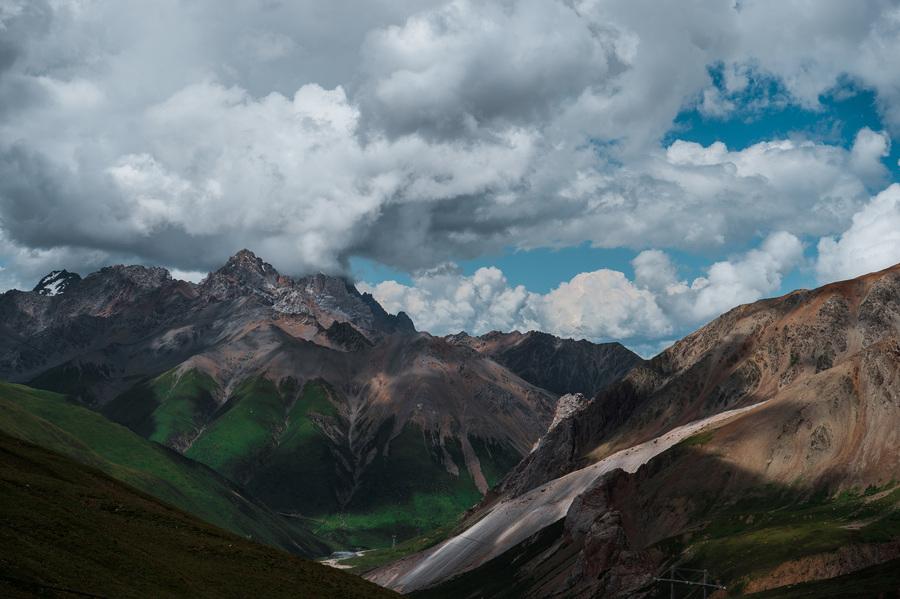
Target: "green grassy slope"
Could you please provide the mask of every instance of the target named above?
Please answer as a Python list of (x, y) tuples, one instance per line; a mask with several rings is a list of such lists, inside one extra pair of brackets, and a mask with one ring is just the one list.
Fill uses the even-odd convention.
[[(377, 453), (358, 481), (349, 467), (355, 460), (346, 444), (335, 440), (348, 433), (349, 424), (339, 413), (340, 398), (322, 381), (309, 381), (301, 388), (290, 378), (278, 384), (264, 377), (247, 378), (234, 389), (225, 405), (215, 410), (209, 406), (217, 389), (211, 378), (196, 371), (169, 372), (137, 385), (104, 408), (104, 414), (144, 436), (176, 447), (190, 433), (192, 442), (184, 454), (239, 483), (277, 512), (299, 514), (324, 536), (346, 547), (389, 547), (395, 534), (401, 542), (452, 525), (459, 515), (482, 498), (465, 466), (459, 440), (443, 439), (444, 448), (459, 470), (458, 476), (448, 473), (440, 440), (410, 424), (392, 439), (393, 421), (384, 422), (375, 439), (365, 451)], [(521, 459), (513, 449), (471, 437), (473, 448), (480, 460), (483, 473), (489, 484), (494, 484)], [(347, 492), (356, 489), (350, 505), (340, 503), (341, 491)]]
[(272, 381), (261, 377), (253, 377), (242, 382), (236, 389), (221, 413), (192, 444), (186, 455), (209, 466), (233, 480), (244, 480), (255, 468), (261, 455), (272, 446), (284, 425), (288, 401)]
[[(279, 511), (300, 513), (318, 522), (317, 532), (345, 546), (383, 547), (390, 544), (393, 535), (406, 539), (454, 521), (459, 514), (479, 500), (480, 496), (469, 473), (463, 468), (458, 477), (448, 473), (443, 461), (440, 448), (417, 427), (409, 425), (396, 437), (390, 440), (388, 454), (380, 453), (366, 471), (352, 502), (342, 509), (335, 490), (342, 484), (338, 453), (347, 449), (330, 441), (321, 428), (325, 421), (336, 429), (345, 427), (325, 385), (316, 381), (307, 383), (299, 394), (291, 382), (278, 387), (265, 378), (251, 378), (239, 385), (226, 407), (186, 452), (187, 456), (210, 466), (226, 476), (242, 482), (251, 492)], [(455, 464), (464, 465), (464, 460), (458, 442), (444, 440)], [(375, 446), (382, 447), (387, 441), (393, 423), (387, 422)], [(486, 463), (492, 464), (492, 453), (484, 445)], [(490, 467), (492, 477), (497, 467)], [(493, 448), (498, 457), (503, 453)]]
[[(255, 493), (275, 509), (286, 511), (299, 511), (307, 514), (320, 515), (337, 511), (338, 503), (335, 491), (341, 483), (334, 453), (343, 449), (331, 443), (314, 421), (327, 419), (337, 426), (338, 416), (336, 408), (329, 400), (329, 391), (319, 382), (310, 382), (305, 385), (302, 392), (284, 417), (284, 426), (277, 438), (277, 444), (252, 474), (247, 484)], [(286, 393), (295, 394), (294, 389), (287, 389)]]
[(407, 424), (399, 435), (389, 441), (387, 456), (383, 452), (373, 460), (351, 504), (347, 506), (346, 513), (326, 518), (320, 531), (330, 537), (343, 540), (346, 544), (370, 547), (385, 547), (395, 533), (401, 540), (413, 537), (455, 521), (460, 514), (479, 501), (481, 497), (470, 474), (464, 467), (464, 461), (458, 441), (443, 439), (448, 453), (460, 470), (458, 475), (451, 475), (443, 464), (440, 446), (421, 429), (413, 424)]
[(215, 397), (219, 387), (211, 377), (194, 369), (183, 371), (172, 370), (152, 379), (143, 381), (105, 406), (102, 411), (107, 417), (128, 427), (146, 438), (169, 446), (180, 446), (193, 439), (218, 407)]
[(67, 457), (0, 433), (0, 550), (0, 597), (58, 596), (147, 597), (312, 597), (326, 599), (395, 597), (399, 596), (354, 576), (246, 540), (215, 527)]
[(0, 431), (63, 454), (85, 464), (101, 469), (111, 476), (212, 523), (246, 537), (307, 555), (319, 555), (329, 549), (306, 531), (278, 516), (207, 467), (187, 459), (173, 451), (144, 439), (124, 427), (111, 422), (101, 415), (67, 401), (63, 396), (18, 385), (0, 383)]

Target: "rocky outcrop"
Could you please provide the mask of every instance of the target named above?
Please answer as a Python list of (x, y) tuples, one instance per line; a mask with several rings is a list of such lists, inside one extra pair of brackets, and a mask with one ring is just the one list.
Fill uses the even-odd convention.
[(554, 429), (559, 423), (568, 418), (572, 417), (578, 412), (584, 409), (590, 401), (584, 395), (580, 393), (574, 394), (567, 394), (559, 398), (557, 402), (553, 419), (547, 431)]

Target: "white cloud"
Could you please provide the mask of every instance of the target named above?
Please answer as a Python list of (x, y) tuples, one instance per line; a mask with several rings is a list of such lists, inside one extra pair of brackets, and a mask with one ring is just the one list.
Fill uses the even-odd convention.
[(482, 268), (467, 277), (451, 264), (415, 275), (411, 286), (388, 280), (375, 285), (360, 284), (360, 288), (371, 293), (389, 311), (406, 311), (419, 328), (439, 335), (465, 330), (476, 335), (492, 330), (543, 330), (559, 336), (595, 340), (628, 340), (645, 353), (651, 353), (670, 342), (659, 339), (710, 320), (738, 304), (755, 301), (777, 291), (781, 286), (782, 277), (800, 264), (803, 258), (802, 244), (794, 235), (779, 231), (767, 237), (759, 246), (729, 261), (719, 261), (709, 267), (706, 275), (689, 282), (678, 279), (676, 267), (665, 253), (655, 250), (643, 251), (634, 260), (635, 278), (632, 282), (621, 272), (605, 269), (581, 273), (546, 294), (529, 293), (523, 286), (510, 286), (502, 272), (495, 268)]
[(206, 277), (208, 273), (196, 271), (185, 271), (177, 269), (169, 269), (173, 279), (192, 282), (193, 283), (199, 283)]
[(472, 276), (465, 276), (451, 265), (421, 273), (414, 278), (412, 287), (389, 280), (375, 285), (360, 284), (361, 289), (371, 292), (388, 311), (406, 311), (419, 328), (437, 334), (441, 334), (465, 330), (474, 334), (482, 334), (491, 330), (543, 330), (565, 337), (596, 339), (616, 339), (643, 336), (657, 336), (671, 330), (670, 324), (657, 306), (651, 293), (637, 288), (620, 272), (605, 269), (578, 275), (544, 295), (529, 292), (522, 286), (511, 286), (498, 268), (480, 268)]
[(625, 339), (642, 336), (647, 337), (656, 337), (672, 332), (672, 325), (657, 304), (654, 295), (647, 290), (638, 288), (620, 272), (606, 269), (579, 274), (545, 295), (534, 299), (531, 309), (537, 328), (565, 337), (596, 339)]
[(695, 325), (709, 320), (737, 305), (754, 301), (777, 292), (781, 287), (783, 277), (803, 262), (803, 247), (799, 239), (790, 233), (776, 232), (765, 238), (760, 246), (730, 260), (714, 262), (707, 270), (706, 275), (689, 282), (678, 278), (676, 268), (667, 255), (660, 251), (652, 250), (642, 252), (632, 261), (637, 284), (652, 291), (667, 314), (683, 326)]
[(887, 176), (887, 170), (882, 162), (883, 158), (889, 155), (891, 143), (890, 138), (886, 133), (873, 131), (867, 127), (863, 127), (856, 135), (850, 156), (850, 164), (856, 173), (865, 181), (871, 185), (877, 185), (883, 182)]
[(803, 257), (802, 243), (793, 235), (783, 232), (777, 232), (767, 237), (759, 248), (751, 250), (735, 262), (723, 261), (714, 263), (709, 269), (707, 276), (695, 279), (690, 286), (690, 294), (694, 295), (693, 304), (693, 318), (698, 321), (708, 320), (737, 305), (754, 301), (780, 290), (783, 275), (792, 270), (800, 263)]
[(819, 280), (824, 283), (842, 279), (851, 278), (886, 268), (900, 262), (900, 185), (894, 184), (877, 195), (853, 217), (851, 226), (838, 237), (823, 237), (818, 244), (818, 257), (816, 269)]
[(591, 86), (600, 86), (624, 67), (629, 46), (617, 29), (585, 20), (572, 6), (562, 2), (535, 0), (492, 3), (454, 0), (438, 8), (413, 15), (402, 25), (372, 31), (363, 50), (366, 75), (366, 96), (375, 117), (391, 132), (436, 131), (452, 136), (476, 133), (479, 128), (546, 121), (562, 105), (571, 104)]

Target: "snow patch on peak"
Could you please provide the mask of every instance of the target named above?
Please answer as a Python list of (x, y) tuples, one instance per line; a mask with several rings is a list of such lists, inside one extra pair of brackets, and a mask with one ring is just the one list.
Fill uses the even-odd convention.
[(76, 273), (71, 273), (65, 270), (54, 270), (43, 277), (34, 288), (32, 292), (45, 296), (55, 296), (64, 293), (71, 284), (81, 280), (81, 276)]

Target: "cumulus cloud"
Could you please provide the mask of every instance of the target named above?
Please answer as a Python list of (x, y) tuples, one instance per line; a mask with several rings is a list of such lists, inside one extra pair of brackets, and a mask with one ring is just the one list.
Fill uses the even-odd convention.
[(855, 172), (870, 185), (874, 186), (883, 182), (887, 176), (887, 170), (882, 162), (883, 158), (889, 155), (891, 144), (890, 138), (885, 132), (876, 132), (864, 126), (857, 134), (850, 155), (850, 163)]
[(883, 269), (900, 262), (900, 185), (894, 184), (878, 194), (853, 217), (851, 226), (838, 237), (824, 237), (819, 240), (816, 270), (819, 280), (824, 283), (858, 276)]
[(602, 86), (625, 68), (631, 45), (624, 32), (587, 21), (568, 3), (534, 0), (489, 3), (455, 0), (439, 8), (411, 16), (404, 24), (371, 32), (363, 49), (366, 86), (364, 98), (374, 118), (391, 132), (433, 131), (445, 136), (476, 134), (479, 129), (541, 123), (593, 86)]
[(642, 336), (657, 336), (671, 330), (671, 326), (650, 292), (638, 288), (620, 272), (606, 269), (579, 274), (546, 294), (529, 293), (522, 285), (510, 286), (502, 272), (494, 267), (479, 268), (472, 276), (463, 275), (454, 265), (445, 265), (440, 268), (418, 273), (409, 287), (394, 281), (385, 281), (376, 285), (360, 284), (361, 289), (368, 291), (389, 311), (407, 311), (419, 328), (438, 334), (462, 331), (479, 334), (494, 330), (542, 330), (566, 337), (597, 339), (615, 339)]
[(783, 277), (803, 262), (803, 245), (797, 237), (787, 232), (776, 232), (765, 238), (760, 246), (730, 260), (714, 262), (708, 269), (705, 276), (698, 277), (689, 282), (678, 277), (676, 267), (665, 253), (654, 250), (642, 251), (632, 262), (637, 283), (654, 293), (663, 309), (676, 321), (685, 326), (702, 323), (711, 319), (739, 304), (752, 302), (780, 290)]
[(623, 272), (606, 269), (581, 273), (545, 294), (530, 292), (523, 285), (511, 286), (498, 268), (481, 268), (468, 277), (452, 265), (418, 273), (410, 286), (388, 280), (375, 285), (361, 284), (361, 289), (370, 292), (388, 311), (407, 311), (419, 328), (438, 334), (466, 331), (479, 335), (492, 330), (543, 330), (563, 337), (601, 341), (620, 339), (650, 354), (671, 342), (659, 339), (707, 321), (738, 304), (755, 301), (779, 290), (783, 276), (798, 266), (803, 260), (803, 248), (799, 239), (785, 231), (769, 235), (758, 247), (727, 261), (716, 262), (707, 269), (706, 275), (689, 282), (678, 277), (677, 268), (666, 253), (656, 250), (643, 251), (633, 260), (634, 280), (629, 280)]

